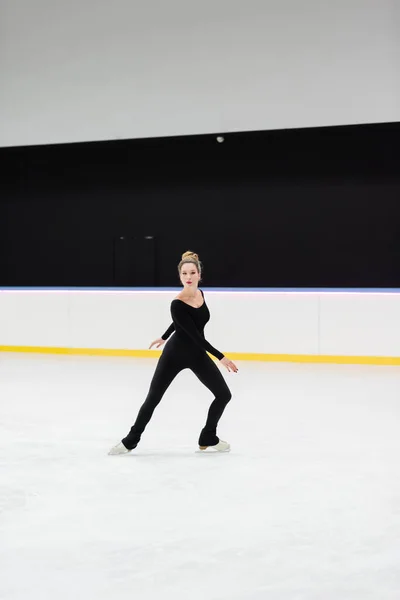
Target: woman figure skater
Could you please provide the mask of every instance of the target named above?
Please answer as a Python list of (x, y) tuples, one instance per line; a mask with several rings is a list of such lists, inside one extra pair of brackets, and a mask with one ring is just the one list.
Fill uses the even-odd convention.
[(216, 432), (218, 423), (231, 397), (231, 393), (219, 369), (207, 353), (214, 355), (229, 371), (238, 372), (236, 365), (215, 348), (205, 339), (203, 330), (211, 315), (205, 301), (203, 292), (198, 287), (201, 276), (201, 264), (197, 254), (189, 251), (183, 254), (178, 270), (183, 289), (171, 303), (171, 313), (173, 322), (162, 337), (151, 343), (150, 349), (156, 345), (159, 349), (174, 331), (173, 336), (166, 346), (158, 362), (147, 397), (138, 414), (136, 421), (125, 438), (110, 450), (109, 454), (125, 454), (136, 448), (147, 425), (168, 387), (181, 370), (190, 368), (201, 382), (213, 393), (215, 397), (209, 409), (207, 420), (200, 434), (198, 442), (201, 452), (209, 448), (224, 453), (230, 450), (230, 444), (219, 439)]

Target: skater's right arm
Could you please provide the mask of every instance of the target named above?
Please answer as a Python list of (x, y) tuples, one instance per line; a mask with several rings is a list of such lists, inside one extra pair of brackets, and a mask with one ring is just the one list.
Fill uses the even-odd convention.
[(175, 331), (175, 327), (174, 323), (172, 323), (165, 333), (159, 338), (152, 342), (149, 348), (150, 350), (155, 344), (157, 348), (160, 348), (165, 342), (171, 334)]
[(161, 337), (165, 342), (169, 337), (175, 330), (175, 326), (173, 322), (166, 331)]

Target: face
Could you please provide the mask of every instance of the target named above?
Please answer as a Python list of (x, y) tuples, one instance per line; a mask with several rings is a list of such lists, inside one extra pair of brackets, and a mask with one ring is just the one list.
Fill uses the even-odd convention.
[(184, 263), (181, 268), (180, 278), (183, 286), (187, 289), (194, 288), (192, 287), (197, 287), (200, 280), (200, 276), (196, 266), (194, 263)]

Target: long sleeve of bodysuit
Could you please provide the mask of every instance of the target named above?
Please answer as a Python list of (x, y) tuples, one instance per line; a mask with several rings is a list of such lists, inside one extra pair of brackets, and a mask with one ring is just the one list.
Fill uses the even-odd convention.
[(170, 337), (170, 336), (175, 330), (175, 326), (173, 322), (166, 331), (161, 337), (161, 339), (166, 340)]
[(181, 329), (191, 338), (194, 343), (220, 360), (225, 357), (223, 354), (212, 346), (205, 338), (201, 336), (195, 324), (184, 303), (178, 300), (174, 300), (171, 304), (171, 313), (176, 330)]

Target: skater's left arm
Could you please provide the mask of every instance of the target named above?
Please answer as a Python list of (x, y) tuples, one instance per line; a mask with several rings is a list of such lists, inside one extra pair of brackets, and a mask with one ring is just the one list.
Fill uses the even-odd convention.
[(194, 343), (220, 360), (225, 357), (222, 353), (216, 349), (203, 337), (199, 333), (194, 324), (193, 320), (188, 312), (188, 308), (178, 299), (174, 299), (171, 304), (171, 314), (174, 322), (192, 339)]

